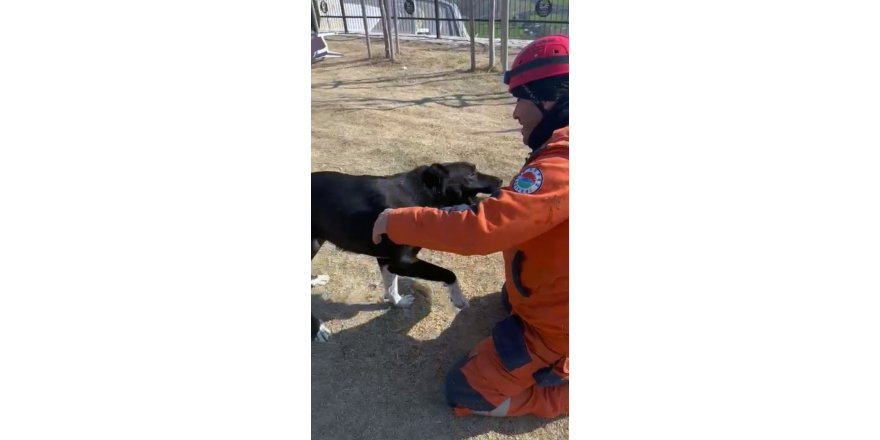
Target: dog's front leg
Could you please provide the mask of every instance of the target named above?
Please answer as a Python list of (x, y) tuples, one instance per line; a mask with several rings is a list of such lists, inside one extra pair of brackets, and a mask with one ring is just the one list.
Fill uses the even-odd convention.
[(390, 262), (380, 259), (379, 262), (380, 271), (382, 276), (384, 288), (383, 300), (390, 303), (396, 307), (406, 308), (412, 305), (414, 301), (414, 297), (411, 295), (405, 295), (401, 296), (398, 291), (398, 275), (391, 273), (388, 268)]
[(400, 275), (432, 281), (436, 281), (443, 282), (448, 291), (451, 303), (459, 310), (469, 307), (467, 298), (463, 294), (457, 281), (456, 275), (449, 270), (433, 264), (414, 258), (408, 260), (395, 262), (391, 269), (392, 271)]
[(447, 287), (448, 291), (449, 298), (453, 305), (460, 310), (468, 307), (469, 303), (467, 299), (462, 292), (458, 283), (456, 279), (456, 281), (450, 284), (443, 284)]

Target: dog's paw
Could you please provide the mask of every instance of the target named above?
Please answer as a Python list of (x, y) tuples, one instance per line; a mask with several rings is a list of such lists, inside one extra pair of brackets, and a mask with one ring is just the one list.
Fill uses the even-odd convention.
[(400, 297), (400, 299), (394, 305), (395, 307), (402, 308), (409, 308), (413, 304), (415, 299), (413, 295), (404, 295)]
[(382, 301), (385, 303), (390, 304), (394, 307), (401, 308), (409, 308), (413, 304), (415, 299), (413, 295), (397, 295), (391, 296), (387, 295), (382, 297)]
[(449, 299), (453, 305), (459, 310), (462, 310), (469, 307), (469, 302), (462, 292), (457, 282), (447, 286), (449, 290)]
[(326, 285), (329, 281), (329, 276), (325, 274), (323, 274), (315, 277), (311, 279), (311, 286), (313, 287)]
[(331, 335), (332, 334), (330, 330), (326, 328), (323, 324), (321, 324), (318, 331), (315, 336), (313, 340), (316, 342), (328, 342)]
[(452, 303), (458, 310), (462, 310), (465, 309), (469, 307), (469, 302), (466, 298), (462, 297), (458, 299), (454, 299), (450, 298), (450, 299)]

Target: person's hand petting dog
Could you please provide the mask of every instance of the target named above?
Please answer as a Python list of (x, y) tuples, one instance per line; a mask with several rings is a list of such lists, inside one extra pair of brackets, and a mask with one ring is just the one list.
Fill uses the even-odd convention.
[(388, 213), (393, 209), (386, 209), (380, 213), (375, 222), (373, 228), (372, 235), (372, 239), (375, 245), (381, 243), (381, 236), (387, 233), (387, 229)]

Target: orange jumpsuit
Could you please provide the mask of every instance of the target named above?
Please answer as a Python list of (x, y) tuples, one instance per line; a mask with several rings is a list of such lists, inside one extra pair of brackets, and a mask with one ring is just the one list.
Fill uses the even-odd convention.
[(449, 372), (446, 384), (448, 401), (458, 415), (477, 414), (499, 416), (514, 416), (528, 414), (549, 418), (568, 414), (568, 225), (569, 207), (568, 126), (555, 131), (543, 147), (535, 151), (509, 186), (471, 208), (464, 210), (447, 210), (420, 207), (397, 209), (389, 213), (386, 233), (393, 242), (464, 255), (483, 255), (502, 251), (505, 265), (505, 283), (501, 293), (512, 314), (496, 325), (491, 336), (482, 341)]

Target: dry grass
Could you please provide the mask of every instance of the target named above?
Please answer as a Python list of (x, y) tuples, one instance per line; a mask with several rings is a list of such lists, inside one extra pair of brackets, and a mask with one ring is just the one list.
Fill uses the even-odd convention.
[[(312, 289), (312, 309), (335, 334), (328, 344), (312, 344), (312, 439), (562, 439), (568, 437), (568, 418), (548, 422), (530, 417), (514, 419), (454, 418), (444, 401), (443, 384), (446, 369), (478, 341), (489, 335), (493, 324), (503, 316), (497, 293), (504, 277), (500, 254), (483, 257), (463, 257), (424, 250), (420, 257), (455, 271), (473, 307), (454, 316), (441, 284), (401, 279), (401, 293), (413, 293), (417, 300), (410, 310), (389, 309), (381, 303), (381, 278), (374, 258), (340, 252), (328, 243), (313, 260), (313, 273), (330, 274), (330, 284)], [(367, 59), (363, 40), (328, 39), (331, 48), (347, 56), (318, 64), (312, 68), (312, 171), (333, 170), (357, 174), (391, 174), (438, 161), (466, 160), (508, 181), (522, 164), (528, 151), (521, 144), (517, 124), (510, 117), (513, 101), (507, 94), (498, 73), (467, 73), (470, 64), (466, 48), (401, 40), (402, 64)], [(383, 48), (375, 41), (374, 55)]]

